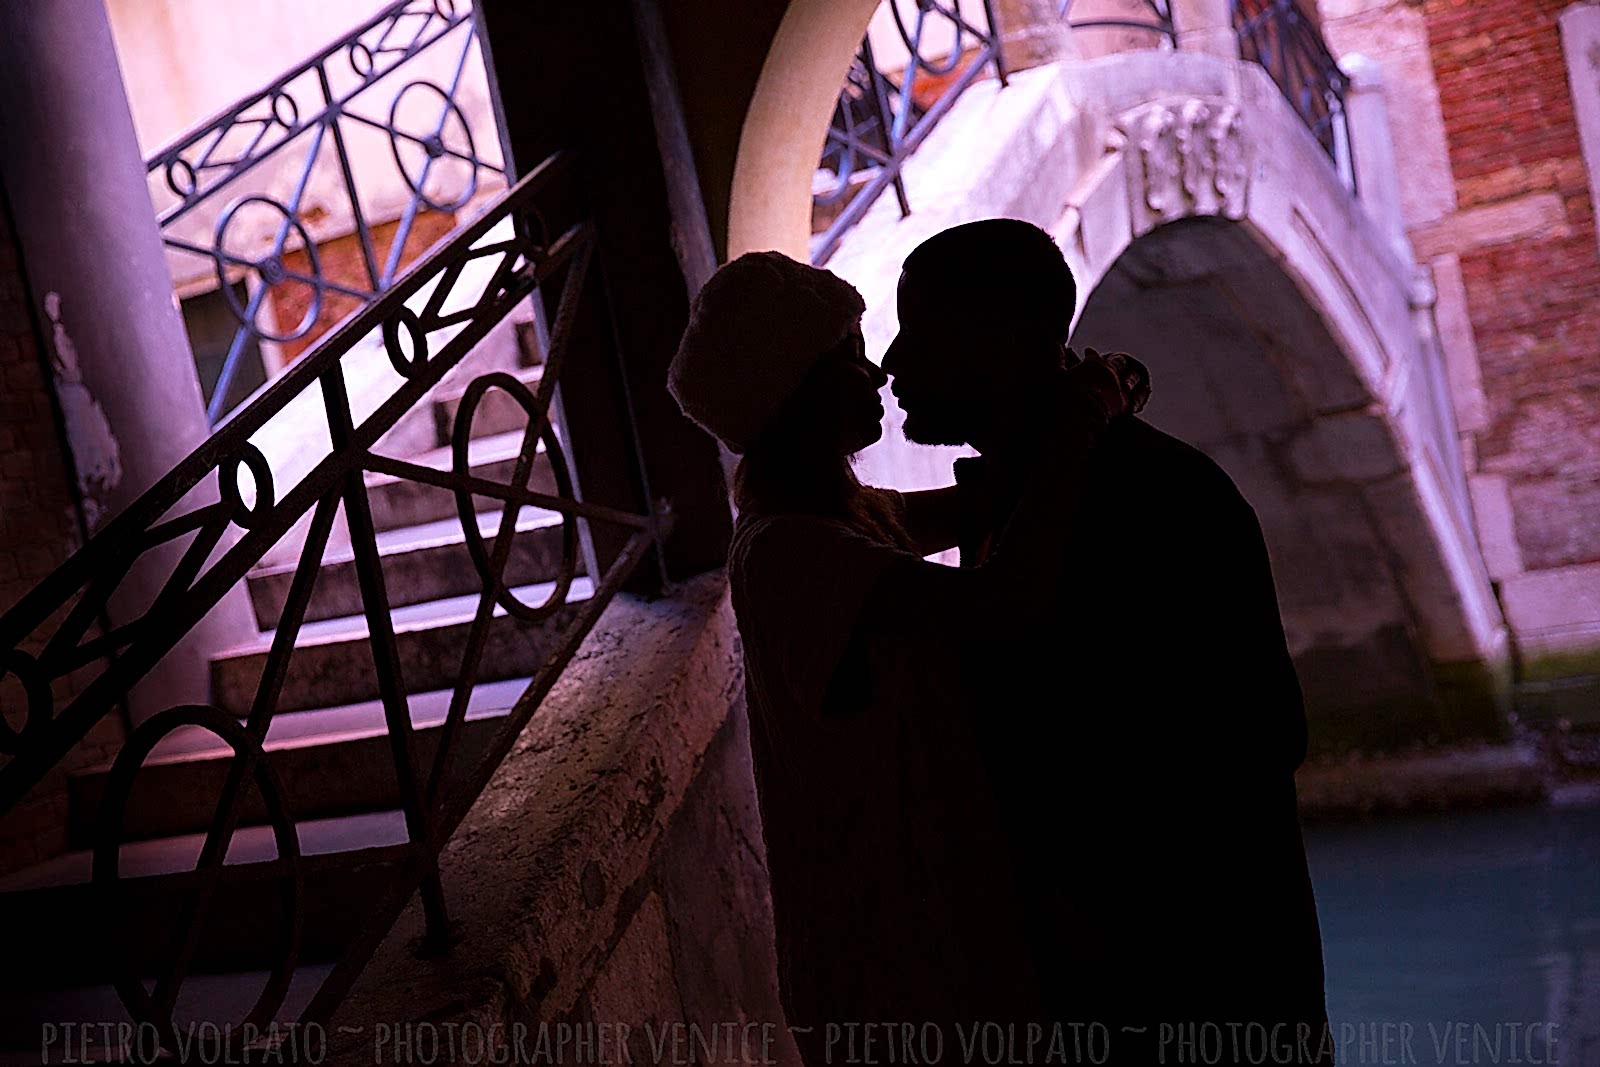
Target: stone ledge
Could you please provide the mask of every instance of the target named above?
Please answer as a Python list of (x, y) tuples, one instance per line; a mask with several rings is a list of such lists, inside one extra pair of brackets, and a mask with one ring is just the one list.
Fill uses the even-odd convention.
[(402, 914), (331, 1023), (336, 1062), (371, 1062), (375, 1026), (425, 1021), (508, 1026), (515, 1020), (572, 1018), (642, 904), (637, 890), (658, 841), (692, 783), (709, 746), (738, 700), (743, 680), (738, 641), (724, 576), (720, 572), (690, 581), (671, 596), (650, 603), (624, 594), (610, 605), (439, 858), (456, 944), (444, 958), (420, 959), (415, 952), (424, 925), (416, 900)]
[(1439, 220), (1412, 229), (1409, 234), (1419, 259), (1426, 261), (1442, 254), (1467, 251), (1511, 241), (1567, 237), (1572, 231), (1562, 198), (1553, 192), (1533, 192), (1499, 203), (1462, 209)]
[(1501, 590), (1507, 621), (1518, 636), (1595, 626), (1600, 622), (1600, 564), (1588, 563), (1521, 573), (1504, 579)]
[(1539, 802), (1547, 797), (1547, 768), (1536, 751), (1525, 746), (1484, 746), (1308, 763), (1296, 775), (1301, 818), (1308, 823), (1357, 819), (1371, 816)]

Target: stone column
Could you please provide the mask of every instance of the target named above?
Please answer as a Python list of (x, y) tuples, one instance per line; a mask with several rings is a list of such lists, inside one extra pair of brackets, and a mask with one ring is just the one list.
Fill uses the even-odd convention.
[(1239, 58), (1238, 40), (1233, 28), (1231, 0), (1172, 0), (1172, 11), (1179, 50), (1197, 52), (1233, 59)]
[(1413, 256), (1402, 217), (1398, 173), (1381, 68), (1377, 62), (1361, 54), (1352, 54), (1341, 59), (1340, 66), (1349, 79), (1345, 107), (1358, 200), (1403, 263), (1411, 263)]
[(1058, 16), (1059, 0), (995, 0), (994, 9), (1005, 66), (1008, 71), (1017, 71), (1048, 64), (1074, 55), (1065, 22)]
[[(103, 0), (39, 0), (0, 5), (0, 175), (14, 212), (32, 301), (47, 350), (91, 534), (127, 506), (210, 435), (193, 360), (172, 287)], [(208, 653), (257, 637), (243, 588), (231, 592), (130, 694), (128, 708), (136, 723), (167, 706), (209, 699)], [(142, 614), (181, 555), (186, 540), (144, 554), (107, 605), (113, 626)], [(214, 487), (197, 487), (186, 506), (217, 499)]]

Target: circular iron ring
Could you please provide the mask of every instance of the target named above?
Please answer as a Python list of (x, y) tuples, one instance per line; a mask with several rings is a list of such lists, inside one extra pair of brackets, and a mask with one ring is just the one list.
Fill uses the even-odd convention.
[[(219, 285), (236, 320), (259, 337), (276, 342), (287, 342), (301, 337), (312, 328), (320, 314), (324, 302), (325, 291), (317, 248), (304, 226), (282, 203), (263, 195), (251, 195), (234, 202), (220, 216), (215, 227), (213, 255), (216, 263)], [(301, 321), (287, 332), (275, 332), (264, 329), (249, 313), (249, 309), (241, 304), (226, 274), (228, 256), (224, 253), (226, 232), (238, 211), (252, 203), (265, 204), (282, 216), (287, 227), (297, 233), (308, 258), (311, 280), (301, 282), (311, 286), (313, 293), (312, 299)], [(285, 280), (280, 240), (278, 250), (263, 260), (249, 262), (268, 289)]]
[[(499, 388), (511, 396), (528, 415), (529, 421), (524, 432), (524, 449), (531, 434), (543, 441), (555, 484), (555, 495), (565, 499), (574, 498), (569, 469), (561, 445), (545, 412), (538, 410), (537, 401), (525, 384), (506, 372), (491, 372), (472, 380), (461, 398), (452, 432), (452, 470), (457, 477), (466, 477), (470, 468), (468, 452), (472, 427), (479, 403), (491, 388)], [(455, 491), (458, 511), (469, 554), (486, 587), (496, 587), (496, 602), (515, 618), (530, 624), (545, 620), (564, 604), (576, 573), (578, 549), (576, 517), (562, 511), (562, 557), (553, 588), (544, 603), (530, 606), (516, 597), (500, 575), (492, 575), (490, 554), (479, 527), (472, 491), (460, 487)], [(521, 505), (508, 500), (502, 505), (520, 511)]]
[[(254, 779), (271, 822), (279, 860), (287, 868), (282, 898), (285, 920), (280, 952), (264, 989), (239, 1029), (264, 1030), (275, 1018), (286, 997), (298, 957), (301, 942), (303, 885), (297, 831), (283, 804), (281, 785), (261, 746), (233, 717), (211, 705), (181, 705), (158, 713), (137, 727), (129, 736), (114, 762), (103, 794), (94, 847), (92, 883), (101, 899), (100, 913), (107, 922), (114, 922), (121, 910), (113, 906), (113, 889), (119, 882), (119, 852), (123, 818), (135, 777), (155, 745), (179, 726), (194, 725), (213, 733), (232, 748), (236, 759), (252, 756)], [(174, 1021), (168, 1011), (164, 1016), (140, 976), (124, 957), (116, 961), (113, 984), (134, 1021), (155, 1026), (168, 1050), (176, 1050)]]

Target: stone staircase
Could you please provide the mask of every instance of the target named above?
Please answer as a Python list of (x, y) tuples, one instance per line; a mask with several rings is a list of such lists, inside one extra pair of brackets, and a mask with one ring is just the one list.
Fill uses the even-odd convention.
[[(38, 1048), (38, 1018), (76, 1002), (117, 1005), (105, 986), (119, 957), (154, 965), (169, 951), (182, 899), (234, 754), (214, 734), (185, 727), (165, 737), (145, 760), (123, 814), (118, 910), (139, 920), (108, 931), (103, 901), (91, 883), (92, 848), (111, 767), (88, 768), (68, 777), (69, 853), (0, 879), (0, 906), (30, 918), (8, 934), (7, 956), (38, 964), (4, 969), (0, 994), (18, 1007), (0, 1027), (0, 1050)], [(360, 924), (362, 907), (394, 872), (407, 836), (352, 551), (342, 514), (334, 524), (265, 744), (301, 845), (305, 880), (302, 961), (314, 971), (338, 955)], [(424, 780), (432, 765), (481, 588), (451, 491), (369, 472), (367, 486), (412, 722), (416, 765)], [(227, 974), (247, 983), (277, 960), (280, 880), (267, 867), (277, 853), (265, 807), (253, 786), (242, 800), (240, 827), (230, 843), (223, 884), (194, 967), (198, 981), (218, 988), (202, 1000), (228, 1002)], [(452, 764), (455, 774), (472, 767), (590, 589), (581, 564), (561, 607), (540, 624), (528, 624), (496, 609)], [(505, 322), (385, 436), (377, 451), (444, 470), (451, 466), (450, 435), (468, 380), (492, 370), (507, 371), (536, 390), (541, 369), (532, 324)], [(261, 636), (215, 657), (211, 665), (212, 703), (242, 719), (248, 712), (296, 571), (293, 557), (259, 565), (246, 581)], [(505, 579), (523, 603), (542, 604), (554, 589), (564, 550), (560, 515), (526, 507), (519, 516)], [(469, 455), (473, 475), (506, 482), (515, 463), (527, 415), (505, 393), (491, 389), (476, 409)], [(496, 501), (479, 498), (478, 530), (490, 540), (501, 519)], [(529, 486), (554, 493), (550, 467), (541, 450)]]

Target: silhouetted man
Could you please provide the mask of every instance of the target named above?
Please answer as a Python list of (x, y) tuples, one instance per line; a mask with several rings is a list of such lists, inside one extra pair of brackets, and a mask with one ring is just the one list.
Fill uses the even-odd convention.
[[(1057, 1017), (1111, 1023), (1116, 1062), (1180, 1062), (1184, 1043), (1212, 1040), (1204, 1024), (1220, 1027), (1221, 1062), (1248, 1062), (1270, 1040), (1274, 1061), (1315, 1059), (1325, 1019), (1320, 938), (1298, 820), (1293, 775), (1306, 750), (1302, 697), (1283, 634), (1267, 553), (1255, 514), (1225, 473), (1204, 454), (1134, 418), (1119, 420), (1094, 452), (1080, 520), (1061, 540), (1074, 565), (1059, 588), (1038, 590), (1058, 603), (1056, 621), (1021, 641), (996, 642), (970, 658), (970, 700), (985, 724), (986, 750), (1024, 878), (1030, 938)], [(986, 220), (946, 230), (920, 245), (905, 262), (898, 293), (900, 333), (884, 359), (913, 442), (973, 445), (982, 457), (957, 462), (956, 476), (971, 522), (962, 539), (962, 565), (980, 563), (992, 535), (1004, 525), (1027, 471), (1049, 381), (1073, 355), (1065, 348), (1076, 297), (1070, 269), (1046, 232), (1016, 220)]]

